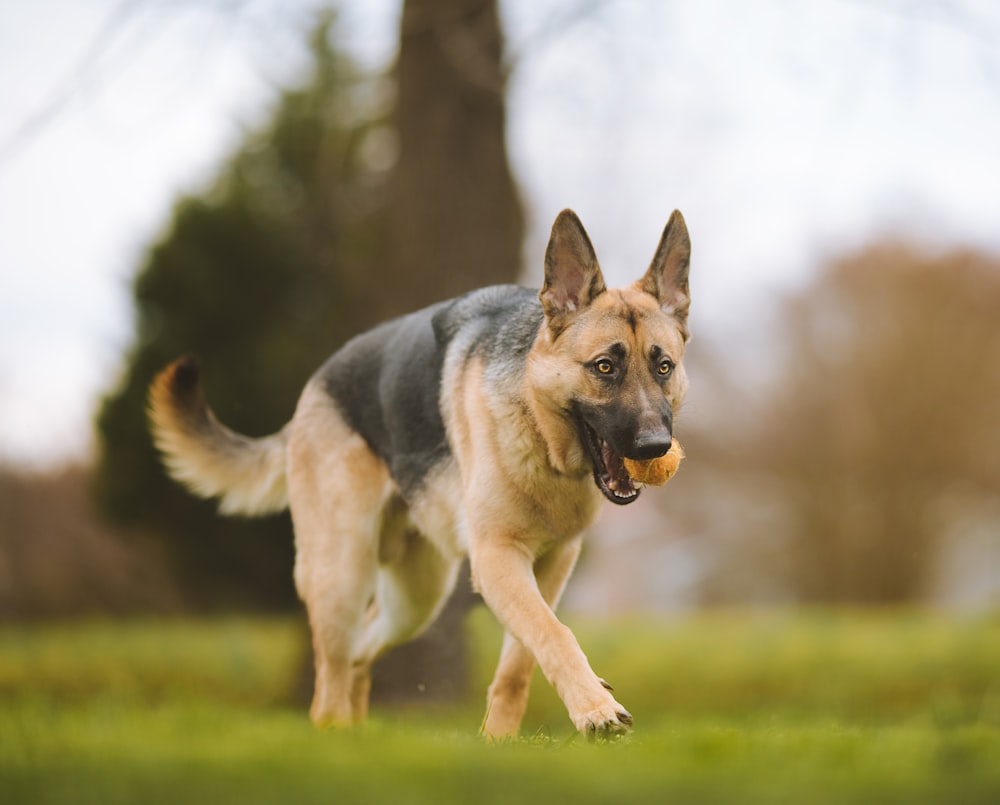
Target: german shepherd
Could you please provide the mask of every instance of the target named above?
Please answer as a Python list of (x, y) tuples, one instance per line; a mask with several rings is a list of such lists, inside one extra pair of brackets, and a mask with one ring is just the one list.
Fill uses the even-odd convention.
[(672, 213), (646, 275), (627, 288), (607, 289), (591, 242), (576, 214), (566, 209), (556, 218), (546, 250), (544, 285), (539, 293), (516, 286), (488, 287), (382, 324), (344, 344), (307, 383), (292, 420), (280, 432), (260, 439), (240, 436), (219, 423), (204, 401), (196, 363), (183, 357), (162, 371), (150, 388), (150, 418), (155, 439), (171, 474), (201, 497), (219, 497), (221, 513), (255, 515), (290, 507), (296, 541), (295, 585), (308, 610), (316, 657), (316, 687), (310, 715), (318, 725), (355, 725), (367, 717), (371, 664), (386, 648), (413, 638), (434, 620), (455, 584), (461, 561), (468, 554), (474, 585), (506, 630), (499, 664), (490, 687), (482, 730), (490, 739), (517, 734), (527, 704), (530, 675), (536, 661), (563, 701), (576, 728), (590, 737), (628, 732), (634, 720), (592, 668), (571, 631), (553, 613), (581, 548), (581, 533), (594, 519), (601, 497), (621, 506), (636, 501), (641, 491), (624, 470), (623, 457), (646, 460), (666, 454), (672, 443), (673, 417), (688, 387), (682, 359), (688, 335), (690, 241), (682, 215)]

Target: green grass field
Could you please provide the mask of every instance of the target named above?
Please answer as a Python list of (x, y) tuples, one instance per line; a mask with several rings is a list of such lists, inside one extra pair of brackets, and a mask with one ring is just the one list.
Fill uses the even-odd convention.
[(463, 803), (593, 802), (1000, 803), (1000, 618), (957, 619), (923, 612), (870, 613), (810, 612), (708, 613), (685, 618), (572, 623), (595, 667), (635, 716), (635, 734), (621, 741), (592, 745), (574, 736), (560, 704), (541, 678), (536, 678), (523, 740), (489, 747), (477, 735), (485, 688), (499, 643), (499, 630), (482, 609), (469, 621), (475, 678), (469, 700), (446, 709), (379, 710), (365, 729), (342, 732), (316, 732), (303, 709), (290, 704), (289, 693), (302, 650), (303, 630), (294, 620), (238, 619), (166, 622), (156, 621), (0, 628), (0, 802), (194, 803), (198, 802)]

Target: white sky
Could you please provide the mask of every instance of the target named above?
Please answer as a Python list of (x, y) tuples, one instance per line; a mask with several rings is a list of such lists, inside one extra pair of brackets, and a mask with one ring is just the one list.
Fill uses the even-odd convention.
[[(574, 206), (590, 232), (610, 283), (626, 283), (643, 271), (671, 209), (682, 208), (693, 237), (694, 330), (746, 338), (752, 309), (808, 278), (824, 255), (855, 248), (887, 231), (941, 246), (970, 245), (1000, 251), (1000, 8), (993, 2), (710, 0), (555, 0), (501, 0), (510, 50), (516, 58), (508, 102), (510, 151), (529, 214), (528, 262), (537, 267), (550, 222), (561, 207)], [(203, 187), (245, 127), (261, 117), (274, 90), (303, 66), (300, 32), (320, 0), (200, 0), (39, 0), (0, 4), (0, 460), (36, 467), (87, 455), (97, 399), (112, 386), (132, 332), (129, 283), (147, 247), (165, 225), (175, 196)], [(340, 4), (342, 28), (353, 52), (374, 68), (387, 63), (394, 53), (399, 0), (348, 0)]]

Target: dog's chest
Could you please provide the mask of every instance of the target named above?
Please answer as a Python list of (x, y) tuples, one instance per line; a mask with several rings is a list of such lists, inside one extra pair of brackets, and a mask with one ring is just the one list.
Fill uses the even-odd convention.
[(455, 558), (465, 556), (468, 551), (468, 541), (465, 534), (461, 475), (456, 462), (450, 458), (441, 462), (426, 476), (420, 489), (409, 503), (409, 519), (419, 532), (437, 547), (443, 555)]

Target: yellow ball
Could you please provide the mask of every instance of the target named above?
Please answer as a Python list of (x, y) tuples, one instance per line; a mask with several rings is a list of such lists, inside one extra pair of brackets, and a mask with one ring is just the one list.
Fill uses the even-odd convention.
[(677, 439), (673, 439), (670, 450), (663, 456), (645, 461), (640, 461), (624, 458), (624, 465), (629, 477), (634, 481), (649, 485), (659, 486), (665, 484), (676, 473), (685, 454)]

